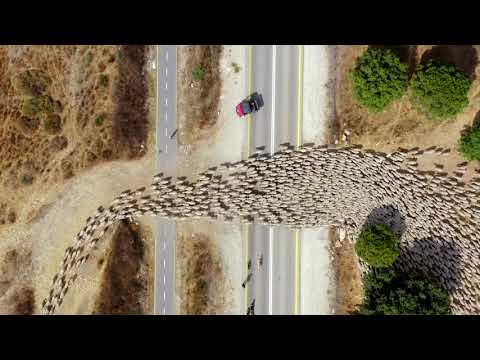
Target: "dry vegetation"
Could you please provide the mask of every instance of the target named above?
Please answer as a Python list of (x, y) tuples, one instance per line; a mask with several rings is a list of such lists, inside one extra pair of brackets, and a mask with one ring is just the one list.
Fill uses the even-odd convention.
[(215, 134), (219, 127), (218, 121), (219, 102), (221, 94), (222, 82), (220, 68), (220, 61), (223, 51), (223, 46), (186, 46), (179, 49), (178, 56), (179, 68), (181, 69), (178, 86), (178, 111), (179, 117), (185, 117), (177, 121), (184, 126), (179, 129), (178, 140), (180, 144), (193, 144), (199, 141), (214, 137)]
[(339, 71), (337, 83), (336, 112), (341, 134), (344, 128), (350, 130), (350, 142), (362, 144), (366, 147), (386, 152), (400, 147), (409, 148), (417, 146), (422, 147), (427, 147), (435, 145), (453, 148), (452, 154), (444, 161), (447, 170), (452, 170), (457, 163), (464, 161), (457, 150), (457, 144), (461, 131), (466, 127), (471, 125), (475, 117), (480, 110), (480, 85), (478, 63), (478, 46), (434, 46), (421, 45), (417, 46), (399, 46), (401, 59), (409, 64), (410, 76), (418, 64), (423, 63), (431, 59), (438, 59), (454, 64), (462, 70), (474, 81), (469, 94), (470, 102), (465, 111), (454, 119), (440, 123), (428, 119), (414, 108), (406, 95), (399, 101), (395, 102), (383, 112), (379, 114), (371, 114), (353, 100), (351, 83), (348, 78), (348, 73), (355, 65), (357, 59), (369, 46), (339, 46)]
[(363, 291), (361, 273), (358, 258), (355, 252), (353, 244), (349, 241), (336, 242), (335, 233), (333, 230), (331, 234), (332, 244), (332, 250), (334, 255), (333, 266), (335, 270), (335, 288), (336, 290), (334, 308), (335, 314), (342, 315), (347, 315), (354, 311), (357, 305), (361, 304), (363, 300)]
[[(149, 113), (149, 77), (145, 70), (146, 55), (148, 50), (147, 46), (0, 46), (0, 111), (3, 119), (0, 128), (0, 184), (3, 190), (0, 196), (0, 231), (21, 233), (46, 214), (53, 204), (46, 204), (38, 201), (41, 195), (54, 188), (61, 188), (67, 180), (96, 165), (113, 160), (137, 159), (146, 154), (151, 124)], [(23, 273), (31, 266), (30, 255), (25, 255), (30, 245), (19, 238), (14, 247), (19, 254), (14, 261), (9, 258), (9, 250), (2, 247), (1, 251), (6, 253), (4, 262), (7, 270), (0, 275), (0, 308), (2, 313), (30, 313), (35, 309), (34, 296), (35, 292), (29, 283), (31, 275)]]
[(112, 239), (111, 249), (106, 258), (102, 258), (98, 260), (98, 268), (104, 267), (104, 271), (100, 294), (93, 314), (116, 315), (141, 314), (148, 313), (148, 283), (146, 266), (144, 245), (141, 232), (138, 226), (124, 220), (119, 225)]
[[(138, 157), (144, 154), (147, 129), (145, 98), (147, 93), (143, 70), (145, 46), (0, 46), (0, 110), (3, 120), (0, 129), (0, 159), (1, 163), (0, 182), (4, 190), (0, 196), (0, 224), (16, 222), (20, 206), (26, 198), (42, 188), (72, 177), (78, 172), (106, 160)], [(101, 125), (94, 120), (100, 115), (105, 119)], [(33, 191), (29, 185), (36, 185)], [(102, 82), (102, 78), (109, 81)]]
[(225, 305), (225, 294), (224, 287), (225, 281), (222, 263), (217, 249), (212, 241), (204, 234), (199, 234), (177, 233), (177, 258), (180, 262), (179, 267), (181, 271), (180, 283), (178, 287), (179, 291), (180, 305), (180, 313), (187, 315), (209, 315), (222, 313)]
[[(470, 103), (463, 113), (453, 119), (443, 122), (431, 121), (413, 107), (407, 95), (395, 102), (382, 113), (372, 114), (355, 102), (352, 96), (352, 87), (347, 74), (355, 65), (357, 59), (369, 46), (339, 46), (336, 92), (336, 119), (340, 134), (347, 128), (350, 133), (349, 143), (361, 144), (368, 148), (388, 152), (400, 147), (407, 148), (419, 147), (424, 148), (435, 145), (452, 148), (451, 154), (441, 159), (429, 157), (418, 165), (425, 170), (431, 169), (434, 161), (442, 163), (447, 171), (451, 171), (459, 163), (465, 161), (457, 149), (457, 143), (461, 133), (466, 127), (471, 126), (475, 118), (478, 118), (480, 109), (480, 85), (478, 59), (479, 46), (433, 46), (421, 45), (417, 46), (403, 46), (397, 47), (403, 61), (408, 62), (410, 77), (417, 65), (432, 59), (436, 59), (454, 64), (474, 81), (469, 94)], [(361, 282), (360, 271), (353, 245), (344, 241), (342, 246), (335, 249), (337, 266), (337, 313), (350, 313), (361, 298)], [(480, 167), (477, 161), (470, 163), (466, 178), (470, 178), (474, 167)]]
[(28, 277), (26, 276), (31, 269), (31, 252), (22, 250), (20, 252), (15, 249), (9, 249), (3, 256), (0, 261), (0, 304), (2, 308), (6, 309), (5, 313), (19, 315), (26, 315), (33, 314), (35, 307), (34, 290), (30, 285)]

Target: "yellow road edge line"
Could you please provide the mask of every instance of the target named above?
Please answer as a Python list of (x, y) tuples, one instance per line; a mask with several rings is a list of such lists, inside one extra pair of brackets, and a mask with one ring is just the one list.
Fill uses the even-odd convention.
[[(304, 49), (303, 45), (299, 45), (299, 51), (297, 81), (297, 127), (296, 142), (297, 147), (301, 145), (302, 141), (303, 121), (303, 63)], [(294, 314), (297, 315), (299, 314), (300, 271), (300, 234), (299, 230), (295, 230), (295, 276), (294, 299)]]
[[(244, 271), (244, 279), (246, 279), (248, 275), (248, 259), (249, 245), (250, 233), (249, 228), (249, 224), (245, 224), (245, 236), (246, 234), (245, 241), (245, 259), (244, 264), (245, 262)], [(248, 303), (248, 283), (245, 284), (244, 293), (244, 314), (246, 314), (248, 309), (249, 304)]]
[(303, 45), (299, 45), (298, 71), (297, 78), (297, 136), (296, 138), (297, 142), (297, 146), (300, 146), (302, 142), (303, 114), (303, 65), (304, 49)]
[(300, 295), (299, 297), (300, 287), (300, 237), (299, 230), (296, 230), (295, 233), (295, 285), (294, 308), (294, 315), (299, 315), (299, 301)]

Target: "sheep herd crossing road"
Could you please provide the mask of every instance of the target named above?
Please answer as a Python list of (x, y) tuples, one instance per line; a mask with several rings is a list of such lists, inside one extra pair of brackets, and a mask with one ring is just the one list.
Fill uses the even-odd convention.
[(52, 315), (61, 304), (69, 288), (75, 280), (82, 264), (87, 261), (91, 250), (113, 223), (119, 220), (147, 214), (176, 219), (208, 218), (232, 221), (237, 217), (246, 222), (252, 222), (255, 215), (264, 225), (285, 225), (296, 229), (332, 225), (345, 229), (348, 239), (355, 239), (364, 226), (380, 222), (387, 223), (401, 238), (401, 254), (398, 265), (404, 269), (427, 271), (451, 294), (453, 311), (458, 314), (480, 314), (480, 308), (480, 169), (469, 182), (462, 181), (467, 163), (458, 164), (453, 176), (436, 168), (432, 171), (418, 170), (418, 158), (428, 154), (434, 156), (447, 154), (449, 150), (435, 147), (427, 149), (401, 149), (389, 154), (362, 149), (360, 145), (341, 148), (305, 144), (297, 149), (284, 143), (279, 151), (273, 154), (265, 153), (260, 148), (248, 159), (211, 168), (190, 180), (182, 176), (175, 179), (158, 174), (148, 189), (126, 190), (113, 200), (108, 208), (100, 207), (87, 221), (86, 225), (77, 235), (72, 246), (67, 248), (58, 274), (54, 276), (49, 295), (42, 303), (42, 313)]

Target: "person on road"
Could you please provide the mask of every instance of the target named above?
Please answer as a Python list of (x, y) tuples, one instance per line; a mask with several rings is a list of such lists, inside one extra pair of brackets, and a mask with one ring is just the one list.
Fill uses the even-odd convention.
[(263, 267), (263, 254), (261, 254), (258, 260), (257, 267), (259, 271), (262, 265)]
[(247, 310), (247, 315), (255, 315), (254, 311), (255, 305), (255, 300), (254, 298), (252, 302)]
[(249, 273), (246, 280), (242, 283), (242, 288), (245, 288), (246, 284), (251, 280), (252, 274), (253, 273)]

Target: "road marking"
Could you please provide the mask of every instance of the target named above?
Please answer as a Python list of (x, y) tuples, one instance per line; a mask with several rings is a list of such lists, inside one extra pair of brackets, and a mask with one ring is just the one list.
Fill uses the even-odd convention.
[(165, 136), (169, 135), (168, 134), (167, 130), (168, 131), (167, 127), (165, 127), (165, 128)]
[(168, 77), (168, 67), (165, 67), (165, 75), (167, 79)]
[(271, 226), (269, 229), (269, 285), (268, 310), (270, 315), (273, 315), (273, 255), (272, 257), (273, 251), (273, 229)]
[(165, 144), (165, 153), (168, 153), (168, 144)]
[[(245, 224), (245, 229), (246, 234), (245, 241), (245, 250), (244, 248), (245, 253), (245, 257), (247, 261), (244, 261), (244, 279), (246, 279), (248, 275), (248, 256), (249, 248), (250, 231), (249, 224)], [(248, 285), (249, 287), (248, 281), (245, 285), (244, 292), (244, 304), (245, 308), (244, 310), (244, 314), (247, 313), (249, 304), (248, 303)]]
[(304, 48), (301, 44), (298, 49), (299, 50), (298, 61), (297, 85), (297, 130), (296, 139), (297, 147), (301, 145), (302, 141), (302, 137), (303, 107), (303, 56)]
[[(304, 50), (303, 45), (299, 45), (298, 65), (297, 80), (297, 125), (296, 144), (298, 148), (302, 142), (303, 112), (303, 52)], [(295, 229), (295, 270), (294, 277), (295, 275), (294, 286), (294, 314), (297, 315), (299, 314), (300, 290), (300, 231)]]
[(168, 99), (166, 96), (165, 101), (165, 106), (168, 106)]
[(166, 60), (168, 63), (168, 50), (166, 53)]
[(165, 89), (168, 89), (168, 84), (169, 83), (165, 82)]
[(168, 117), (168, 112), (165, 112), (165, 121), (167, 121)]
[(295, 278), (294, 301), (294, 315), (299, 315), (299, 310), (300, 306), (299, 302), (300, 294), (300, 234), (299, 230), (296, 230), (295, 233)]
[(273, 45), (272, 48), (272, 108), (271, 125), (270, 142), (271, 140), (270, 149), (271, 154), (273, 154), (275, 150), (274, 148), (275, 144), (274, 145), (275, 127), (275, 91), (276, 69), (276, 45)]
[[(251, 44), (248, 48), (248, 65), (247, 65), (249, 70), (248, 75), (248, 94), (251, 94), (252, 90), (253, 76), (252, 59), (253, 47)], [(251, 114), (248, 114), (247, 119), (247, 157), (250, 156), (252, 137), (252, 118)]]

